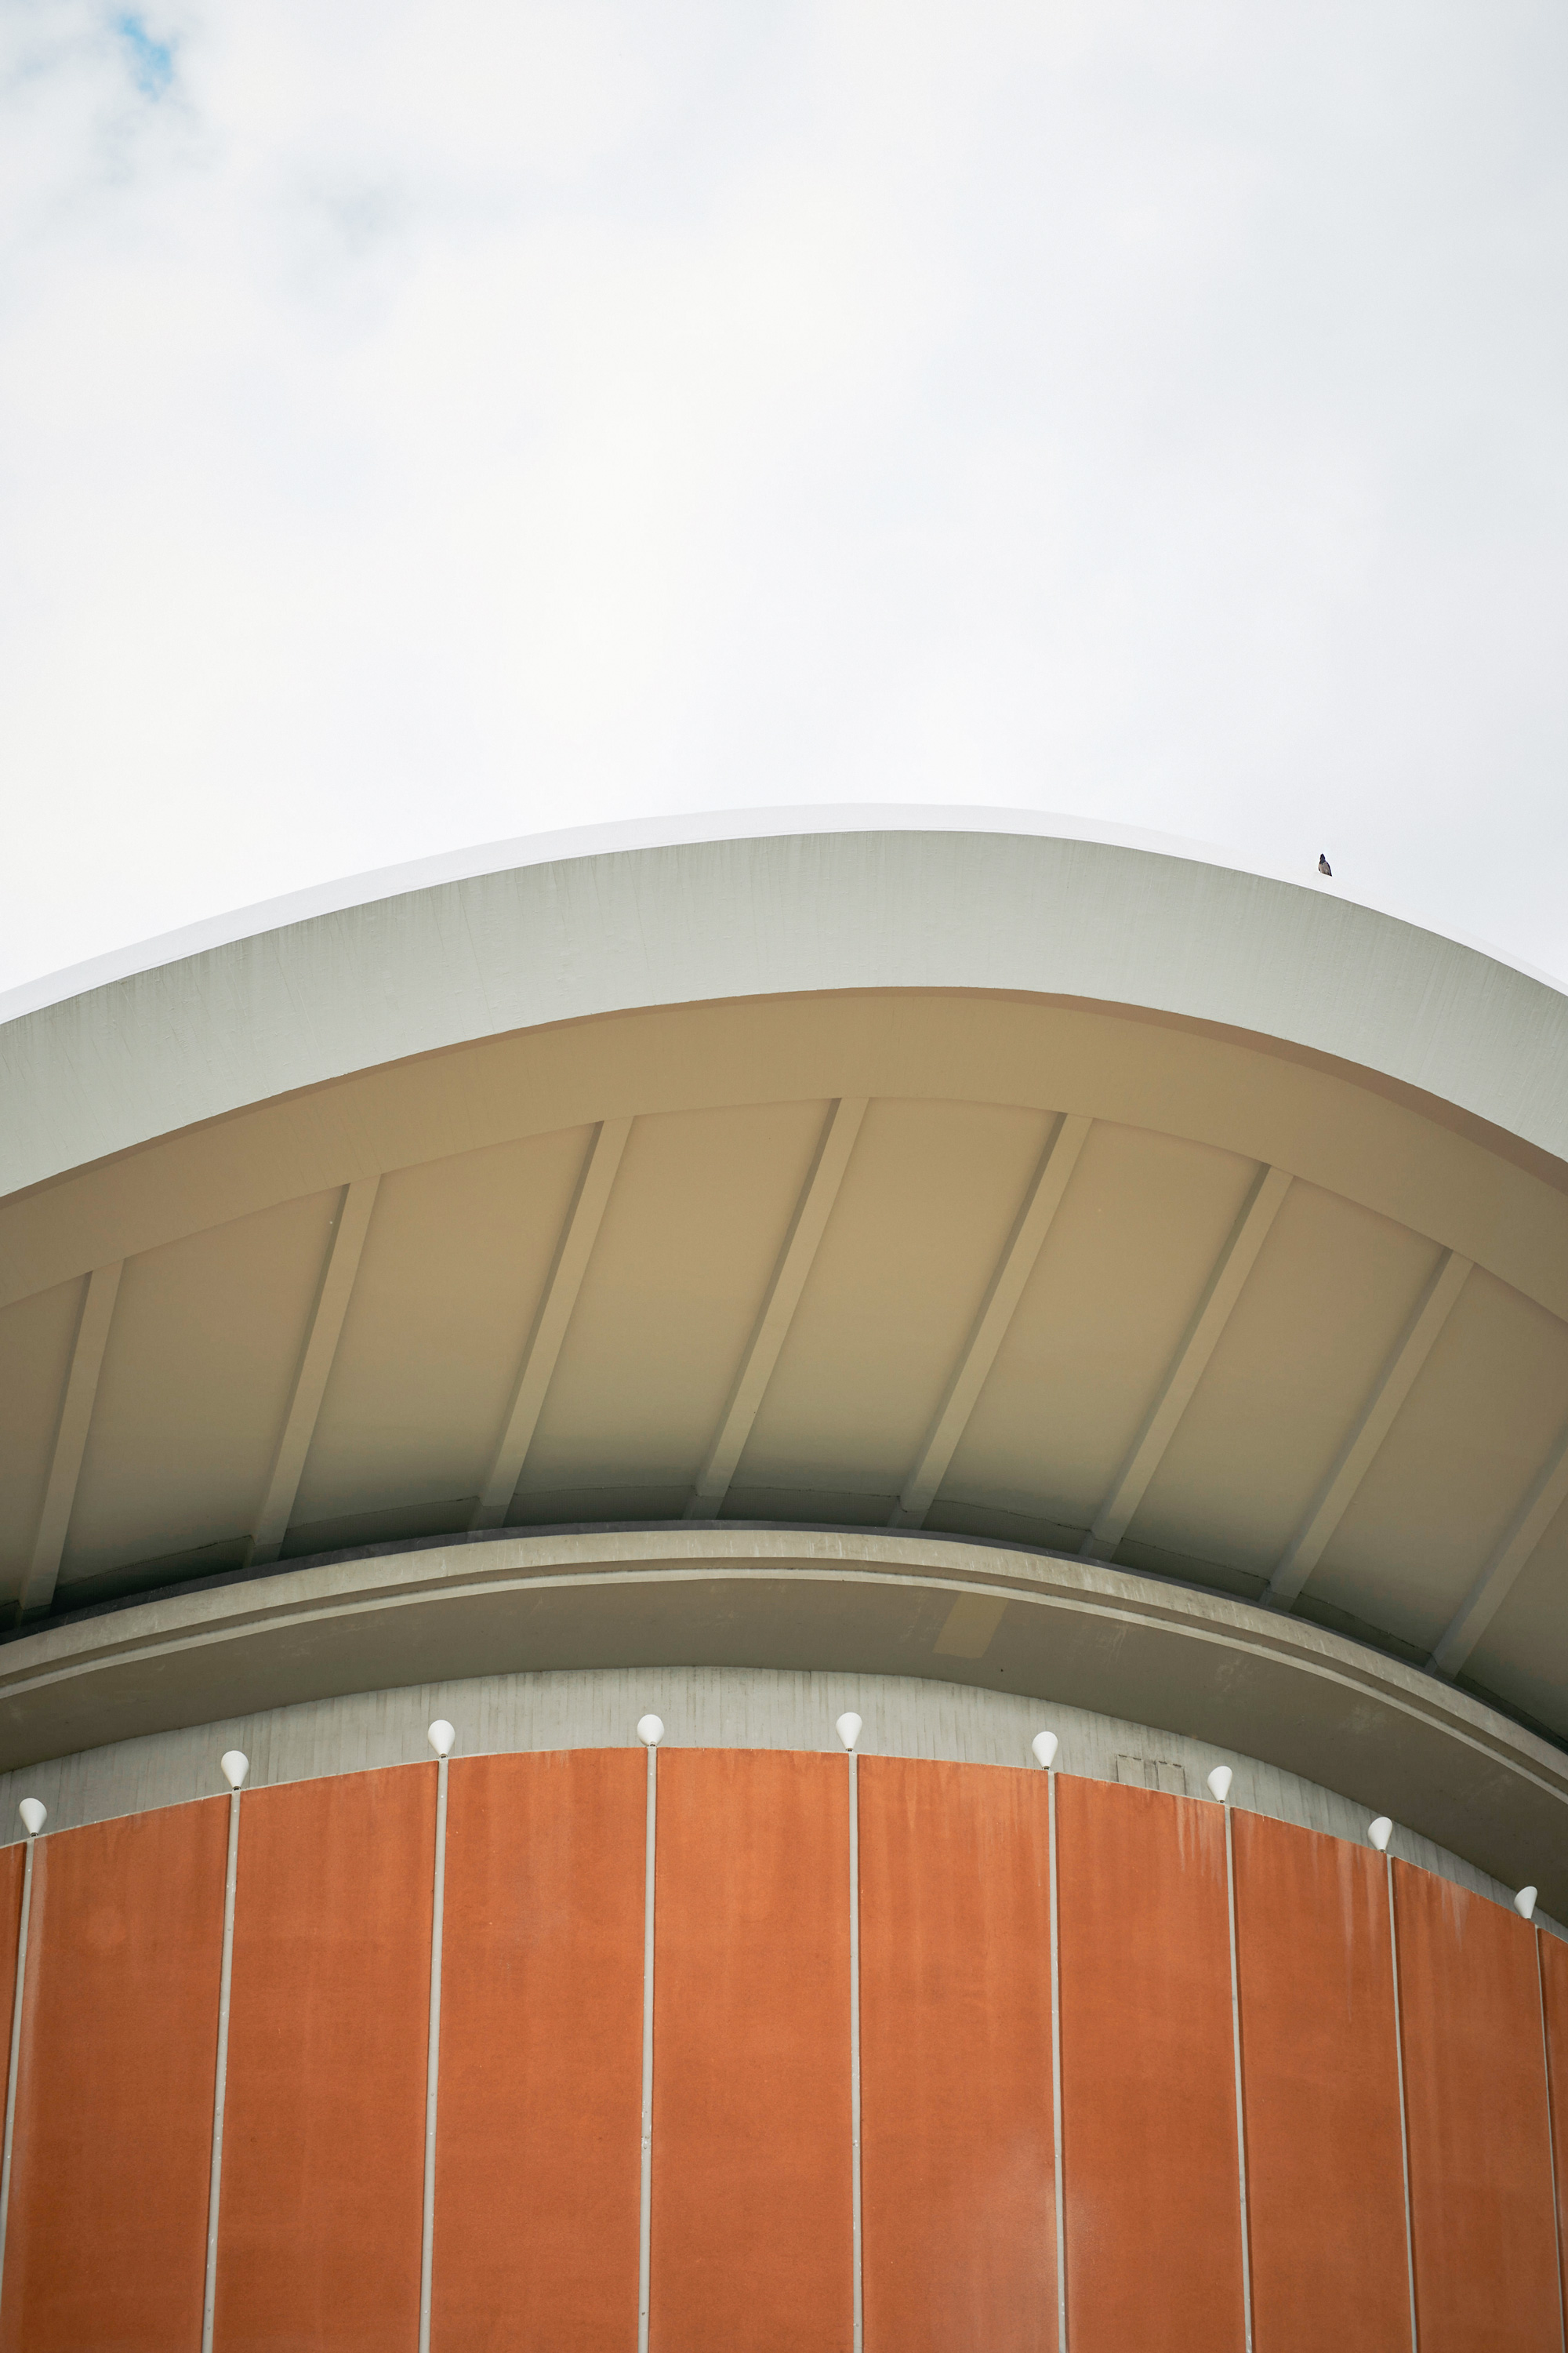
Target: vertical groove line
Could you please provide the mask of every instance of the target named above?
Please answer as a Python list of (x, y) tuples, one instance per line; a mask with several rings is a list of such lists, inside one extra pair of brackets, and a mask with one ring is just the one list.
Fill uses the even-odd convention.
[(1248, 2187), (1239, 2006), (1238, 1942), (1232, 1810), (1228, 1797), (1224, 1804), (1234, 2071), (1237, 2148), (1245, 2341), (1247, 2353), (1252, 2353), (1254, 2339), (1253, 2297), (1250, 2258)]
[(1410, 2174), (1402, 2016), (1399, 1986), (1399, 1963), (1392, 1855), (1384, 1851), (1389, 1919), (1405, 2203), (1407, 2274), (1412, 2353), (1418, 2353), (1418, 2333), (1413, 2232), (1413, 2213)]
[(1568, 2313), (1564, 2309), (1561, 2216), (1555, 2140), (1555, 2110), (1544, 1999), (1542, 1933), (1537, 1926), (1533, 1930), (1536, 1949), (1538, 1996), (1541, 2020), (1543, 2068), (1547, 2100), (1548, 2149), (1552, 2185), (1559, 2304), (1560, 2342), (1568, 2353)]
[(13, 2152), (15, 2119), (26, 1982), (26, 1973), (36, 1837), (27, 1835), (17, 1939), (16, 1976), (9, 2049), (9, 2067), (5, 2114), (3, 2152), (0, 2156), (0, 2300), (4, 2295), (5, 2265)]
[(212, 2353), (215, 2331), (220, 2201), (237, 1869), (240, 1788), (230, 1789), (226, 1871), (206, 2241), (201, 2353)]
[(647, 1744), (646, 1815), (644, 1951), (639, 2221), (638, 2353), (647, 2353), (650, 2313), (655, 1924), (657, 1837), (657, 1742)]
[(864, 2335), (861, 2136), (860, 1918), (858, 1757), (854, 1749), (847, 1752), (848, 1799), (851, 2094), (853, 2353), (862, 2353)]
[(1049, 1857), (1049, 1943), (1056, 2237), (1056, 2268), (1058, 2316), (1058, 2353), (1068, 2353), (1067, 2279), (1060, 1977), (1056, 1768), (1047, 1768), (1047, 1818)]
[(419, 2353), (429, 2353), (431, 2328), (441, 1993), (447, 1828), (448, 1758), (445, 1755), (437, 1758), (437, 1788), (430, 1968), (419, 2324)]

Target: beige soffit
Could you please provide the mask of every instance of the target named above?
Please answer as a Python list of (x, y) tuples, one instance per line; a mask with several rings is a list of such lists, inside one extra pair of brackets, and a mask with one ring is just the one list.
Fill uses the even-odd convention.
[(1568, 1159), (1568, 1002), (1553, 986), (1481, 952), (1313, 887), (1228, 870), (1203, 854), (1092, 839), (1017, 813), (860, 812), (700, 822), (672, 841), (508, 845), (497, 853), (352, 886), (377, 895), (279, 923), (277, 911), (256, 910), (245, 936), (160, 944), (174, 960), (129, 970), (51, 1003), (46, 984), (0, 1000), (0, 1196), (245, 1105), (454, 1043), (634, 1008), (839, 989), (1000, 990), (1130, 1006), (1276, 1039), (1433, 1095), (1559, 1159)]

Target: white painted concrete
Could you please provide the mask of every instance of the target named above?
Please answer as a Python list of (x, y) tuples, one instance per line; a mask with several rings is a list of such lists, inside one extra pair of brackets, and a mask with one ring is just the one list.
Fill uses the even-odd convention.
[(153, 969), (129, 969), (54, 1003), (14, 992), (0, 1033), (0, 1195), (237, 1107), (397, 1059), (522, 1028), (635, 1008), (801, 991), (877, 988), (1002, 989), (1129, 1005), (1259, 1033), (1349, 1061), (1434, 1094), (1557, 1155), (1568, 1159), (1568, 999), (1551, 985), (1479, 951), (1310, 887), (1236, 872), (1191, 853), (1035, 832), (1022, 817), (867, 812), (751, 821), (750, 838), (721, 819), (669, 846), (595, 848), (577, 837), (530, 863), (513, 844), (501, 869), (369, 879), (384, 894), (189, 949)]

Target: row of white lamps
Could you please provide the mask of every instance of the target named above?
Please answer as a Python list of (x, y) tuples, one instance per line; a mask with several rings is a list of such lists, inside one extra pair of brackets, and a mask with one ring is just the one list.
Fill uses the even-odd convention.
[[(231, 1789), (239, 1790), (249, 1770), (248, 1757), (236, 1748), (224, 1754), (219, 1764)], [(438, 1758), (449, 1757), (457, 1736), (453, 1725), (438, 1718), (428, 1726), (427, 1740)], [(1044, 1729), (1034, 1736), (1030, 1746), (1037, 1763), (1047, 1771), (1052, 1767), (1059, 1746), (1058, 1736)], [(18, 1811), (29, 1839), (42, 1831), (47, 1809), (35, 1798), (21, 1799)], [(836, 1730), (846, 1751), (854, 1751), (863, 1728), (863, 1718), (851, 1710), (837, 1718)], [(1367, 1836), (1378, 1852), (1387, 1853), (1394, 1826), (1391, 1817), (1380, 1815), (1369, 1823)], [(1207, 1774), (1207, 1785), (1215, 1800), (1226, 1804), (1234, 1778), (1231, 1767), (1220, 1765)], [(656, 1747), (664, 1736), (665, 1724), (657, 1714), (647, 1713), (637, 1721), (637, 1734), (647, 1746)], [(1538, 1887), (1526, 1884), (1514, 1894), (1513, 1906), (1522, 1919), (1531, 1921), (1538, 1899)]]
[[(1031, 1739), (1031, 1750), (1038, 1765), (1048, 1771), (1052, 1767), (1059, 1746), (1058, 1736), (1050, 1730), (1042, 1730)], [(836, 1729), (846, 1751), (854, 1751), (863, 1727), (863, 1718), (850, 1710), (837, 1718)], [(1231, 1767), (1221, 1765), (1212, 1769), (1205, 1778), (1212, 1795), (1222, 1804), (1227, 1803), (1234, 1777)], [(1394, 1826), (1390, 1816), (1378, 1816), (1368, 1826), (1369, 1841), (1381, 1852), (1386, 1853)], [(637, 1727), (639, 1737), (649, 1746), (657, 1746), (664, 1736), (664, 1722), (656, 1714), (643, 1715)], [(1521, 1888), (1513, 1897), (1514, 1908), (1526, 1922), (1531, 1920), (1540, 1892), (1533, 1884)], [(437, 1727), (432, 1726), (432, 1741)]]

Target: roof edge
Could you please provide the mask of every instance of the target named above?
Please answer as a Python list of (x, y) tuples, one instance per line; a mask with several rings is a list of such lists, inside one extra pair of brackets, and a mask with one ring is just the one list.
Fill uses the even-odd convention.
[(1443, 931), (1406, 911), (1358, 896), (1316, 877), (1306, 880), (1205, 840), (1083, 818), (1072, 814), (1007, 807), (866, 803), (784, 805), (763, 808), (683, 812), (552, 830), (470, 845), (324, 881), (274, 898), (230, 909), (0, 989), (0, 1026), (126, 978), (304, 922), (438, 886), (544, 864), (636, 850), (822, 834), (895, 832), (978, 833), (1086, 842), (1145, 851), (1254, 876), (1358, 906), (1470, 951), (1565, 996), (1568, 983), (1473, 934)]
[(291, 921), (260, 931), (253, 910), (181, 936), (185, 953), (36, 1007), (0, 1024), (0, 1197), (240, 1109), (366, 1070), (492, 1036), (657, 1006), (862, 990), (994, 991), (1133, 1008), (1279, 1040), (1405, 1084), (1568, 1162), (1568, 995), (1515, 965), (1330, 892), (1235, 868), (1207, 849), (1006, 812), (838, 810), (738, 818), (590, 831), (492, 848), (373, 878), (375, 895), (342, 904), (348, 884), (296, 902)]

